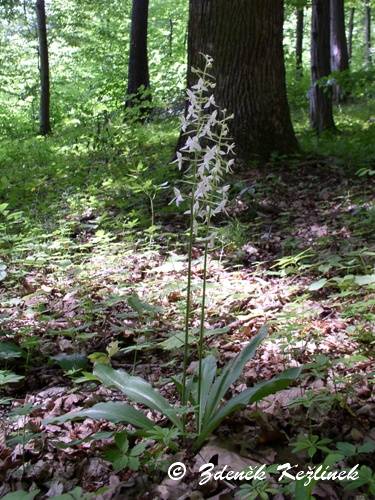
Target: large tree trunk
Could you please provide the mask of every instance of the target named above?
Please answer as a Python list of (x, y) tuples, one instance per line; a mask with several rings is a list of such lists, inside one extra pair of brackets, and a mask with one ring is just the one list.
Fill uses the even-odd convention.
[(191, 67), (202, 67), (201, 53), (208, 54), (214, 58), (213, 72), (216, 79), (215, 98), (218, 105), (234, 114), (234, 119), (231, 124), (231, 132), (237, 147), (237, 151), (243, 159), (258, 157), (267, 158), (273, 152), (284, 154), (294, 153), (298, 148), (292, 125), (286, 92), (283, 46), (283, 0), (237, 0), (233, 2), (226, 0), (190, 0), (188, 47), (188, 87), (195, 83), (196, 76), (191, 71)]
[[(330, 0), (330, 36), (331, 58), (331, 71), (340, 72), (345, 71), (349, 69), (349, 63), (348, 52), (345, 28), (345, 19), (344, 0)], [(333, 87), (333, 94), (335, 102), (342, 102), (345, 96), (343, 91), (337, 83)]]
[(303, 64), (303, 45), (304, 23), (304, 9), (302, 8), (296, 11), (297, 22), (296, 27), (296, 75), (298, 79), (302, 76)]
[(350, 10), (348, 26), (348, 56), (350, 62), (352, 58), (353, 48), (353, 38), (354, 24), (355, 8), (351, 8)]
[(367, 66), (370, 66), (372, 62), (371, 49), (371, 11), (370, 0), (365, 0), (365, 61)]
[(47, 37), (45, 6), (44, 0), (36, 0), (36, 10), (37, 24), (39, 48), (39, 62), (40, 84), (40, 135), (46, 135), (51, 132), (50, 119), (50, 93), (49, 70), (49, 61)]
[(313, 0), (312, 5), (311, 53), (311, 66), (312, 86), (310, 92), (310, 114), (311, 126), (318, 134), (327, 129), (335, 129), (332, 108), (332, 91), (331, 87), (319, 85), (318, 81), (322, 78), (330, 75), (330, 2), (327, 0)]
[(131, 34), (129, 60), (128, 71), (128, 80), (126, 102), (126, 107), (140, 106), (142, 113), (146, 112), (151, 96), (149, 89), (150, 85), (149, 76), (148, 59), (147, 42), (148, 20), (148, 14), (149, 0), (133, 0), (132, 8), (131, 27)]

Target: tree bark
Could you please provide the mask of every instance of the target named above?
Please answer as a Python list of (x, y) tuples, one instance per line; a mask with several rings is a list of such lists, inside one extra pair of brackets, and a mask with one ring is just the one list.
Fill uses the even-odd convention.
[(310, 119), (312, 128), (319, 134), (323, 131), (329, 129), (335, 129), (332, 108), (332, 89), (328, 85), (322, 86), (317, 82), (330, 74), (330, 2), (327, 0), (313, 0), (312, 5), (311, 53), (311, 68), (312, 86), (310, 92)]
[[(345, 19), (344, 0), (330, 0), (330, 36), (331, 58), (331, 72), (341, 72), (349, 69), (349, 62), (347, 42), (345, 28)], [(336, 102), (342, 102), (345, 98), (344, 91), (338, 84), (333, 84), (333, 97)]]
[(147, 111), (150, 99), (151, 101), (149, 74), (147, 45), (148, 19), (148, 14), (149, 0), (133, 0), (131, 22), (131, 34), (129, 58), (128, 71), (128, 79), (126, 101), (126, 107), (140, 106), (143, 115)]
[(365, 0), (365, 62), (367, 66), (370, 66), (372, 62), (371, 47), (371, 11), (370, 0)]
[(191, 67), (202, 67), (202, 57), (200, 53), (208, 54), (214, 58), (213, 73), (216, 79), (215, 98), (218, 105), (234, 114), (234, 119), (231, 124), (231, 132), (237, 147), (238, 154), (245, 160), (256, 157), (268, 158), (272, 153), (289, 154), (297, 150), (298, 146), (292, 125), (286, 91), (283, 45), (283, 16), (284, 12), (282, 0), (237, 0), (233, 2), (226, 0), (190, 0), (188, 39), (188, 87), (195, 83), (196, 75), (192, 74)]
[(296, 27), (296, 74), (297, 78), (301, 78), (303, 69), (303, 46), (304, 24), (304, 10), (303, 8), (296, 11), (297, 22)]
[(36, 0), (36, 15), (37, 21), (39, 62), (40, 84), (40, 135), (47, 135), (51, 132), (50, 117), (50, 92), (49, 69), (49, 60), (47, 36), (45, 5), (44, 0)]
[(348, 28), (348, 56), (350, 62), (352, 58), (353, 48), (353, 38), (354, 24), (355, 8), (351, 8), (350, 10)]
[(344, 0), (331, 0), (330, 12), (331, 20), (331, 30), (330, 34), (331, 44), (331, 71), (346, 71), (349, 67), (348, 52), (345, 28), (345, 21)]

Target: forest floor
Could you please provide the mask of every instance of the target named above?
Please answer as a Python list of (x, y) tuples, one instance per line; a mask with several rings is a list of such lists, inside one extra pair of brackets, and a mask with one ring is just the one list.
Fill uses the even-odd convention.
[[(147, 378), (172, 403), (178, 398), (170, 378), (182, 371), (182, 336), (187, 263), (181, 236), (185, 228), (182, 215), (171, 215), (172, 207), (160, 212), (159, 227), (138, 238), (130, 220), (121, 219), (120, 208), (98, 199), (92, 189), (78, 202), (74, 195), (57, 200), (61, 207), (74, 207), (74, 214), (60, 213), (60, 225), (56, 227), (32, 205), (30, 212), (38, 213), (40, 225), (51, 231), (26, 232), (37, 220), (27, 222), (9, 205), (0, 209), (10, 228), (26, 224), (22, 234), (11, 230), (2, 234), (3, 258), (0, 305), (0, 383), (3, 389), (0, 401), (0, 497), (18, 489), (35, 492), (21, 498), (48, 498), (235, 498), (297, 498), (294, 482), (279, 483), (274, 479), (243, 484), (233, 481), (214, 481), (200, 487), (198, 469), (202, 463), (213, 461), (219, 468), (227, 464), (239, 471), (251, 465), (297, 463), (301, 466), (322, 464), (328, 453), (336, 452), (339, 465), (361, 466), (361, 480), (353, 494), (350, 484), (322, 480), (314, 489), (315, 498), (370, 498), (374, 492), (375, 438), (374, 354), (375, 286), (374, 261), (375, 212), (374, 203), (374, 156), (364, 162), (366, 172), (348, 164), (347, 154), (329, 154), (304, 156), (286, 164), (282, 159), (246, 172), (237, 172), (232, 180), (235, 193), (230, 204), (228, 221), (219, 224), (217, 245), (209, 260), (206, 338), (206, 351), (216, 354), (222, 365), (234, 356), (263, 325), (268, 325), (269, 335), (232, 390), (233, 394), (282, 371), (287, 366), (305, 365), (298, 383), (225, 420), (212, 438), (196, 455), (176, 436), (163, 445), (156, 439), (149, 439), (137, 471), (114, 469), (105, 452), (113, 443), (113, 434), (126, 427), (88, 419), (82, 422), (46, 423), (42, 420), (87, 407), (101, 401), (124, 400), (124, 396), (89, 380), (93, 361), (111, 358), (112, 366)], [(198, 325), (198, 293), (202, 279), (202, 250), (198, 244), (194, 249), (193, 276), (194, 328)], [(44, 174), (20, 184), (37, 182), (38, 197), (54, 197), (54, 181)], [(166, 476), (169, 463), (184, 462), (189, 470), (182, 481), (172, 481)], [(194, 368), (197, 338), (193, 330), (190, 349)], [(167, 423), (159, 413), (148, 414), (161, 428)], [(362, 133), (375, 135), (373, 122)]]

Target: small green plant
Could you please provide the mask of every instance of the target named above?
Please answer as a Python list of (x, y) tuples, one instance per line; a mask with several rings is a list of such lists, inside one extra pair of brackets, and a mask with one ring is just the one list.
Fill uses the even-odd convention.
[(348, 458), (356, 456), (360, 454), (373, 453), (375, 450), (375, 443), (369, 440), (359, 445), (355, 445), (351, 443), (345, 442), (338, 442), (336, 445), (337, 451), (345, 457)]
[(307, 436), (301, 435), (294, 442), (293, 452), (297, 453), (303, 451), (301, 452), (306, 452), (309, 458), (313, 458), (318, 451), (321, 451), (325, 453), (329, 453), (332, 451), (326, 446), (331, 443), (332, 443), (332, 439), (324, 438), (320, 439), (318, 435), (309, 435)]
[(148, 173), (148, 168), (144, 165), (142, 163), (138, 163), (137, 167), (131, 170), (131, 171), (127, 178), (128, 182), (127, 187), (135, 194), (142, 194), (148, 199), (150, 207), (151, 219), (151, 228), (155, 228), (155, 207), (154, 205), (156, 196), (160, 192), (168, 187), (168, 182), (164, 182), (160, 184), (155, 183), (149, 175), (145, 175)]
[(106, 348), (106, 352), (95, 352), (89, 355), (88, 357), (92, 363), (99, 363), (109, 365), (112, 358), (114, 356), (118, 353), (120, 349), (119, 346), (119, 342), (117, 341), (113, 341), (109, 343), (109, 344)]
[(160, 444), (160, 452), (167, 451), (165, 450), (169, 449), (173, 451), (177, 451), (178, 447), (175, 441), (177, 440), (180, 435), (180, 431), (176, 428), (164, 428), (156, 425), (151, 429), (145, 431), (145, 437), (154, 440)]
[(249, 500), (266, 500), (274, 498), (274, 496), (280, 492), (266, 480), (259, 480), (255, 479), (249, 484), (244, 484), (240, 486), (239, 490), (236, 495), (236, 498), (244, 499)]
[(310, 249), (307, 249), (297, 254), (283, 257), (277, 260), (275, 264), (270, 269), (277, 269), (281, 270), (276, 272), (282, 276), (294, 274), (298, 274), (307, 269), (311, 267), (309, 260), (314, 256)]
[(370, 496), (375, 497), (375, 474), (368, 466), (362, 465), (359, 470), (359, 478), (349, 482), (345, 485), (345, 490), (350, 491), (356, 490), (360, 488), (366, 490)]
[(307, 409), (307, 418), (314, 420), (319, 420), (322, 416), (326, 414), (339, 404), (341, 404), (342, 400), (339, 394), (333, 393), (327, 389), (323, 389), (319, 391), (315, 391), (310, 389), (305, 392), (303, 396), (294, 399), (287, 405), (292, 408), (300, 405)]
[(142, 442), (136, 445), (132, 448), (130, 448), (128, 437), (126, 432), (117, 432), (114, 437), (114, 445), (110, 447), (105, 451), (104, 456), (107, 460), (111, 462), (115, 471), (117, 472), (127, 468), (136, 471), (140, 468), (140, 461), (139, 457), (143, 454), (146, 448), (146, 444)]
[(7, 370), (0, 370), (0, 386), (18, 382), (24, 378), (24, 376), (18, 375), (11, 371)]

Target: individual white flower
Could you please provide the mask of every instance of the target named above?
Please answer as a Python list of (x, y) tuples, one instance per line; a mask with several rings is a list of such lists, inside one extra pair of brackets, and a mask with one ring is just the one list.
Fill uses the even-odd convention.
[(174, 191), (175, 197), (173, 201), (175, 201), (176, 205), (179, 206), (184, 200), (184, 199), (179, 189), (175, 187), (174, 186)]
[(212, 66), (214, 59), (210, 56), (206, 54), (200, 53), (204, 58), (206, 62), (206, 66), (208, 67)]
[(188, 89), (187, 91), (187, 95), (190, 103), (193, 108), (195, 108), (196, 107), (198, 103), (197, 102), (197, 98), (195, 94), (192, 90)]
[(227, 162), (227, 172), (230, 172), (231, 170), (231, 168), (234, 164), (235, 160), (233, 158), (231, 159)]
[(204, 104), (204, 109), (206, 109), (212, 106), (216, 106), (216, 104), (215, 99), (213, 94), (211, 95), (210, 95), (205, 105)]
[(185, 116), (183, 115), (181, 118), (181, 128), (184, 133), (187, 130), (189, 123)]
[(234, 150), (235, 146), (235, 144), (234, 143), (227, 145), (227, 149), (226, 154), (228, 155), (235, 154)]
[(200, 163), (202, 164), (199, 164), (197, 170), (197, 174), (201, 177), (203, 177), (205, 175), (206, 165), (204, 163)]
[(177, 163), (178, 167), (179, 170), (183, 169), (182, 168), (184, 158), (183, 157), (182, 153), (179, 150), (176, 154), (176, 160), (175, 160), (171, 163)]
[(191, 152), (201, 151), (203, 149), (202, 148), (199, 142), (199, 138), (196, 136), (192, 136), (194, 137), (189, 136), (185, 144), (181, 149), (184, 150)]
[(227, 202), (227, 199), (225, 198), (223, 198), (216, 207), (215, 207), (213, 211), (213, 215), (216, 215), (220, 213), (225, 211), (225, 207)]
[(197, 188), (195, 192), (195, 198), (198, 199), (204, 197), (204, 195), (210, 191), (210, 187), (209, 178), (205, 177), (203, 177), (203, 179), (198, 183)]
[(197, 84), (196, 84), (191, 88), (198, 92), (202, 91), (205, 92), (209, 89), (207, 87), (205, 84), (204, 80), (201, 78), (199, 78)]
[(217, 109), (216, 111), (215, 109), (209, 117), (200, 134), (198, 135), (201, 137), (208, 136), (209, 138), (213, 138), (212, 130), (210, 130), (216, 126), (217, 126)]
[(217, 153), (217, 146), (215, 145), (211, 147), (208, 147), (206, 152), (203, 158), (203, 162), (207, 167), (210, 161), (211, 162), (215, 157)]

